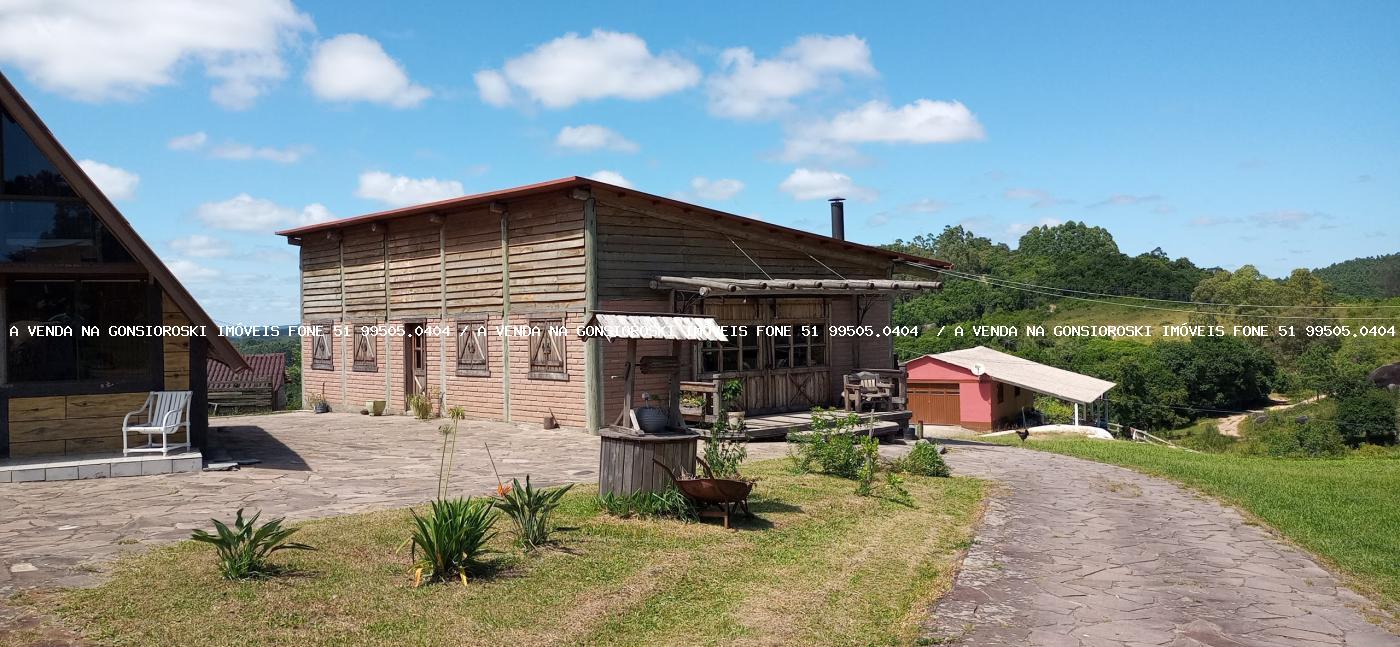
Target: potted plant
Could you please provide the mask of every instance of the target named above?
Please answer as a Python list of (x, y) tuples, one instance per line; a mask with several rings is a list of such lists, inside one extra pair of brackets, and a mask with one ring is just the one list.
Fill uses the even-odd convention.
[(383, 400), (370, 400), (365, 402), (365, 407), (369, 412), (370, 415), (377, 416), (382, 416), (386, 408), (387, 401)]
[(660, 398), (649, 393), (643, 393), (644, 406), (635, 409), (635, 413), (640, 429), (647, 433), (657, 433), (665, 431), (669, 421), (669, 416), (664, 408), (653, 405), (653, 400), (660, 400)]
[(319, 414), (330, 412), (330, 407), (324, 395), (324, 391), (317, 391), (309, 394), (308, 399), (314, 413)]
[(745, 416), (745, 411), (737, 410), (743, 394), (743, 382), (738, 379), (729, 379), (720, 386), (719, 394), (723, 408), (726, 412), (729, 427), (734, 428), (742, 427)]

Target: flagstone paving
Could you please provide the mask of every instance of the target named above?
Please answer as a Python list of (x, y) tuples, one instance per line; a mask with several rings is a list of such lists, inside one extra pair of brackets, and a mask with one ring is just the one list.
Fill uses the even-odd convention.
[[(264, 520), (280, 516), (300, 520), (418, 504), (432, 497), (436, 488), (442, 437), (437, 430), (440, 421), (425, 422), (402, 416), (371, 417), (333, 413), (318, 415), (300, 412), (274, 415), (216, 418), (211, 423), (209, 457), (256, 458), (263, 462), (232, 471), (0, 485), (0, 592), (35, 586), (85, 585), (118, 554), (189, 537), (192, 528), (207, 527), (210, 517), (229, 518), (239, 507), (262, 511)], [(542, 430), (536, 425), (467, 421), (460, 423), (451, 482), (452, 492), (484, 495), (497, 485), (485, 448), (488, 444), (502, 478), (532, 476), (534, 482), (547, 485), (597, 479), (598, 437), (576, 430)]]
[(985, 517), (951, 592), (932, 610), (925, 628), (928, 639), (941, 644), (1083, 646), (1110, 645), (1231, 646), (1400, 645), (1400, 638), (1369, 620), (1386, 621), (1380, 611), (1299, 550), (1273, 537), (1268, 531), (1246, 522), (1238, 511), (1168, 482), (1117, 467), (1027, 449), (951, 441), (947, 458), (955, 473), (996, 480)]

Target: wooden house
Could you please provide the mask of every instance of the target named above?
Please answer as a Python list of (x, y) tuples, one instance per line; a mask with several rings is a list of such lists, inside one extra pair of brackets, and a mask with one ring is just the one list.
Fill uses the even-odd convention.
[[(386, 400), (391, 411), (402, 411), (410, 394), (427, 392), (448, 406), (461, 405), (473, 417), (537, 423), (550, 415), (563, 425), (595, 429), (607, 425), (622, 403), (626, 356), (622, 348), (603, 339), (581, 339), (576, 332), (592, 313), (690, 313), (713, 317), (731, 333), (726, 341), (704, 341), (677, 357), (685, 379), (697, 382), (738, 379), (743, 383), (742, 406), (751, 416), (841, 405), (842, 376), (858, 368), (897, 370), (889, 327), (895, 294), (939, 288), (936, 280), (896, 281), (893, 276), (934, 270), (949, 264), (842, 240), (840, 201), (833, 203), (834, 237), (793, 229), (586, 178), (568, 178), (317, 224), (278, 232), (300, 248), (302, 323), (319, 331), (304, 335), (303, 384), (308, 400), (320, 394), (331, 406), (358, 410), (371, 400)], [(665, 364), (675, 350), (665, 340), (648, 340), (637, 350), (643, 358), (632, 401), (667, 393), (667, 375), (647, 370), (646, 357)]]
[(207, 363), (207, 375), (208, 401), (213, 413), (222, 415), (248, 411), (281, 410), (287, 406), (286, 377), (286, 353), (263, 353), (244, 355), (249, 370), (237, 371), (220, 362), (211, 359)]
[[(192, 390), (191, 439), (197, 448), (202, 444), (207, 427), (203, 365), (209, 357), (241, 370), (244, 362), (207, 315), (61, 145), (4, 76), (0, 74), (0, 327), (8, 333), (0, 338), (0, 459), (24, 459), (37, 456), (68, 457), (121, 450), (123, 415), (140, 407), (151, 390)], [(203, 325), (204, 336), (166, 335), (164, 331), (192, 331)], [(96, 327), (97, 335), (81, 335), (82, 326)]]

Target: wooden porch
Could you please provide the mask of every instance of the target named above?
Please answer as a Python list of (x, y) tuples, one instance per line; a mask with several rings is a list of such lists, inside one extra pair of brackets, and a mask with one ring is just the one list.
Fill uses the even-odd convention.
[[(806, 431), (811, 428), (813, 411), (804, 411), (745, 417), (745, 427), (748, 437), (752, 440), (782, 440), (787, 434)], [(908, 426), (913, 412), (905, 410), (887, 411), (868, 412), (860, 414), (863, 423), (856, 433), (867, 433), (883, 439), (897, 438), (904, 428)]]

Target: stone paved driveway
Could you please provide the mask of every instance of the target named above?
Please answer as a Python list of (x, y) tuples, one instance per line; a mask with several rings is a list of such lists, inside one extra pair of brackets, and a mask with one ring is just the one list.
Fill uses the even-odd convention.
[(953, 589), (934, 609), (926, 628), (930, 636), (966, 645), (1135, 645), (1208, 646), (1400, 645), (1400, 638), (1367, 621), (1380, 613), (1307, 556), (1245, 521), (1238, 512), (1168, 482), (1121, 468), (1025, 449), (946, 440), (952, 449), (947, 457), (956, 473), (994, 479), (999, 485)]
[[(283, 516), (298, 520), (418, 504), (434, 496), (441, 440), (436, 422), (424, 422), (401, 416), (373, 418), (352, 414), (290, 414), (219, 418), (212, 420), (210, 457), (222, 451), (235, 458), (257, 458), (263, 462), (235, 471), (0, 485), (0, 592), (37, 585), (82, 585), (90, 580), (92, 572), (122, 552), (185, 538), (192, 528), (207, 526), (209, 517), (228, 518), (239, 507), (263, 511), (265, 519)], [(496, 485), (483, 443), (488, 443), (503, 479), (530, 474), (543, 485), (596, 479), (598, 438), (579, 431), (559, 430), (543, 431), (536, 426), (464, 421), (459, 429), (452, 489), (465, 494), (489, 493)]]

